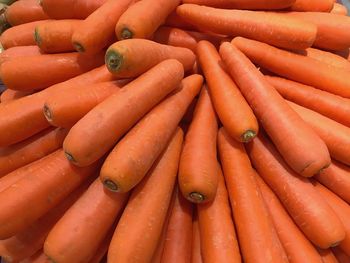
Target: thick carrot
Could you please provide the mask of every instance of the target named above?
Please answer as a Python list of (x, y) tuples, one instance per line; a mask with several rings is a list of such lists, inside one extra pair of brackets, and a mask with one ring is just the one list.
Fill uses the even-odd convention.
[[(69, 159), (79, 166), (84, 166), (89, 164), (100, 158), (113, 147), (116, 143), (137, 121), (157, 104), (168, 94), (178, 86), (184, 74), (181, 64), (175, 60), (167, 60), (157, 65), (141, 76), (124, 87), (121, 92), (116, 93), (98, 105), (74, 125), (70, 131), (64, 142), (64, 148)], [(82, 136), (86, 139), (81, 140)]]
[(13, 58), (18, 57), (33, 56), (42, 54), (42, 53), (39, 48), (40, 47), (34, 46), (17, 46), (7, 49), (0, 53), (0, 67), (2, 63)]
[(339, 3), (335, 2), (331, 11), (330, 12), (330, 13), (334, 14), (345, 15), (345, 17), (348, 13), (348, 11), (346, 7), (346, 6), (343, 5)]
[(344, 252), (338, 247), (334, 247), (333, 249), (332, 247), (332, 251), (337, 260), (337, 263), (349, 263), (350, 261), (350, 256), (348, 255)]
[(68, 129), (54, 129), (50, 128), (43, 131), (28, 139), (8, 147), (0, 148), (0, 177), (19, 168), (32, 162), (42, 158), (56, 150), (62, 147), (63, 141), (68, 132)]
[(262, 74), (246, 56), (232, 44), (226, 42), (221, 45), (220, 52), (222, 58), (226, 65), (228, 70), (258, 118), (276, 146), (278, 150), (291, 168), (302, 175), (307, 177), (312, 176), (330, 164), (330, 157), (326, 145), (311, 128), (290, 107), (278, 92), (267, 82)]
[(44, 12), (42, 7), (37, 0), (19, 0), (14, 3), (7, 8), (5, 12), (6, 21), (11, 25), (14, 26), (27, 23), (36, 21), (49, 19), (48, 15)]
[(199, 225), (197, 213), (196, 212), (193, 219), (193, 223), (192, 228), (193, 229), (192, 234), (192, 248), (191, 263), (203, 263), (203, 261), (201, 253), (201, 241)]
[(297, 0), (241, 0), (184, 0), (181, 2), (186, 3), (195, 4), (208, 6), (220, 8), (237, 9), (261, 10), (266, 10), (283, 9), (291, 6)]
[[(279, 240), (271, 218), (266, 207), (258, 185), (255, 179), (255, 174), (243, 145), (231, 138), (225, 130), (221, 128), (218, 135), (218, 141), (220, 157), (231, 204), (236, 228), (243, 259), (246, 263), (288, 262), (287, 257)], [(257, 219), (250, 222), (251, 218)]]
[[(99, 164), (94, 164), (88, 167), (82, 168), (78, 168), (74, 166), (66, 159), (63, 151), (59, 150), (46, 157), (41, 166), (30, 174), (28, 174), (0, 193), (1, 201), (0, 208), (0, 239), (8, 238), (20, 232), (30, 225), (46, 213), (61, 201), (87, 178), (95, 173)], [(32, 208), (28, 210), (28, 204), (33, 204)]]
[(37, 44), (40, 48), (42, 50), (46, 53), (59, 53), (76, 51), (71, 41), (72, 35), (74, 31), (82, 26), (84, 20), (65, 19), (67, 20), (53, 20), (39, 25), (35, 27), (34, 37)]
[(33, 93), (33, 91), (19, 91), (8, 89), (6, 89), (2, 94), (1, 92), (0, 101), (2, 103), (3, 103), (18, 99), (29, 95)]
[(338, 245), (345, 238), (345, 232), (343, 224), (331, 208), (320, 195), (309, 180), (296, 174), (283, 160), (273, 145), (266, 137), (259, 136), (256, 139), (247, 145), (248, 151), (253, 164), (263, 179), (274, 191), (294, 221), (310, 241), (321, 248), (327, 248)]
[(105, 62), (110, 72), (116, 76), (122, 78), (134, 77), (143, 73), (162, 61), (168, 59), (176, 59), (180, 61), (186, 71), (192, 69), (195, 61), (195, 56), (192, 51), (186, 48), (164, 45), (145, 39), (130, 39), (117, 42), (108, 48), (106, 55)]
[(231, 209), (225, 184), (225, 181), (220, 167), (217, 163), (218, 167), (217, 171), (218, 175), (218, 189), (215, 198), (212, 202), (198, 206), (198, 213), (201, 242), (201, 249), (203, 261), (207, 263), (223, 262), (241, 262), (241, 257), (235, 232), (235, 228), (231, 214)]
[(254, 138), (258, 132), (258, 123), (251, 108), (250, 107), (234, 82), (225, 70), (223, 63), (215, 47), (207, 41), (202, 41), (198, 43), (197, 52), (199, 63), (204, 73), (213, 104), (220, 120), (228, 133), (238, 141), (247, 142)]
[(294, 4), (292, 5), (290, 9), (294, 11), (304, 12), (308, 11), (315, 12), (330, 12), (333, 7), (334, 1), (335, 0), (296, 0)]
[(193, 25), (187, 22), (175, 12), (177, 11), (175, 10), (172, 12), (171, 12), (164, 23), (165, 26), (173, 27), (182, 29), (187, 30), (191, 30), (198, 31), (198, 29)]
[(234, 36), (242, 36), (262, 41), (280, 47), (290, 49), (304, 49), (311, 46), (315, 39), (317, 31), (316, 26), (311, 23), (296, 19), (288, 15), (266, 12), (242, 10), (228, 10), (190, 4), (183, 4), (177, 8), (177, 13), (190, 23), (191, 23), (203, 30), (207, 30), (219, 34)]
[(95, 55), (88, 55), (76, 53), (49, 54), (26, 57), (17, 57), (5, 62), (1, 65), (0, 72), (1, 78), (3, 82), (8, 88), (16, 90), (39, 90), (44, 89), (50, 86), (64, 81), (91, 70), (96, 67), (103, 65), (103, 53)]
[[(117, 226), (110, 245), (108, 255), (108, 262), (128, 263), (151, 262), (152, 257), (157, 246), (171, 201), (172, 193), (174, 188), (182, 144), (183, 136), (182, 130), (178, 128), (166, 149), (150, 171), (147, 176), (134, 190)], [(144, 235), (140, 235), (140, 233), (148, 233)]]
[(109, 190), (119, 192), (127, 192), (140, 182), (167, 144), (191, 102), (200, 90), (203, 80), (202, 76), (198, 75), (191, 75), (183, 80), (180, 87), (170, 96), (150, 111), (142, 120), (138, 122), (120, 142), (115, 147), (108, 156), (102, 167), (100, 174), (101, 180)]
[(275, 227), (278, 235), (287, 254), (290, 263), (296, 263), (303, 262), (306, 258), (308, 263), (321, 263), (323, 262), (319, 254), (315, 248), (312, 244), (304, 235), (293, 221), (277, 197), (261, 178), (257, 174), (256, 179), (266, 205), (268, 209)]
[(335, 256), (334, 255), (331, 249), (321, 249), (316, 247), (316, 248), (318, 251), (323, 261), (323, 263), (339, 263)]

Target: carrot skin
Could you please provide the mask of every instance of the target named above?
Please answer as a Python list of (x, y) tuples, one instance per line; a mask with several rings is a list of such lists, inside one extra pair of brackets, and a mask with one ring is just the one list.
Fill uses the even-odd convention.
[(316, 247), (316, 248), (318, 251), (323, 261), (323, 263), (339, 263), (335, 256), (334, 255), (331, 249), (321, 249)]
[(186, 3), (195, 4), (209, 6), (218, 8), (233, 9), (238, 9), (259, 10), (266, 10), (283, 9), (291, 6), (297, 0), (279, 0), (267, 1), (245, 0), (184, 0), (181, 2)]
[(309, 11), (314, 12), (330, 12), (333, 6), (334, 0), (296, 0), (294, 4), (292, 5), (290, 9), (294, 11), (303, 12)]
[(6, 61), (16, 57), (20, 57), (40, 55), (42, 54), (41, 50), (36, 46), (15, 46), (10, 48), (9, 48), (0, 53), (0, 65)]
[(343, 5), (339, 3), (335, 2), (331, 11), (329, 12), (333, 14), (344, 15), (346, 16), (348, 14), (348, 10), (347, 10), (346, 6)]
[(19, 91), (8, 89), (6, 89), (2, 94), (1, 92), (0, 101), (2, 103), (4, 103), (21, 98), (32, 94), (34, 92), (32, 91)]
[(203, 261), (201, 253), (201, 241), (199, 225), (197, 213), (196, 212), (193, 219), (193, 223), (192, 228), (193, 229), (192, 236), (192, 248), (191, 263), (203, 263)]
[(333, 249), (332, 247), (332, 251), (335, 256), (337, 260), (337, 263), (346, 263), (350, 262), (350, 256), (349, 256), (338, 247), (334, 247)]

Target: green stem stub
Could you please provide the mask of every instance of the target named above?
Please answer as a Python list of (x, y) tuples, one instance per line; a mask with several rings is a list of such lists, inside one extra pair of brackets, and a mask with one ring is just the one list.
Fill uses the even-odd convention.
[(133, 34), (134, 35), (132, 31), (131, 31), (127, 28), (123, 28), (121, 32), (121, 38), (124, 39), (129, 39), (133, 38)]
[(119, 53), (113, 50), (108, 50), (106, 54), (105, 61), (108, 68), (110, 72), (116, 72), (121, 69), (123, 62), (123, 56)]
[(42, 43), (42, 40), (39, 33), (37, 28), (35, 28), (34, 33), (34, 39), (38, 46), (40, 47)]
[(119, 192), (119, 188), (117, 184), (115, 184), (112, 180), (108, 179), (107, 179), (103, 181), (104, 186), (110, 190), (110, 191), (115, 192)]
[(243, 134), (242, 134), (241, 138), (244, 143), (245, 141), (245, 143), (250, 141), (256, 137), (256, 132), (252, 130), (248, 130)]
[(80, 43), (76, 42), (74, 42), (73, 45), (74, 47), (77, 51), (83, 53), (81, 52), (85, 52), (85, 48)]
[(70, 162), (76, 163), (76, 161), (73, 156), (73, 155), (65, 151), (65, 154), (67, 158)]
[(202, 203), (205, 199), (204, 195), (201, 194), (196, 192), (192, 192), (191, 194), (190, 192), (189, 198), (191, 202), (198, 203)]
[(44, 113), (44, 114), (47, 120), (50, 122), (52, 121), (52, 113), (48, 106), (45, 104), (44, 105), (43, 109)]

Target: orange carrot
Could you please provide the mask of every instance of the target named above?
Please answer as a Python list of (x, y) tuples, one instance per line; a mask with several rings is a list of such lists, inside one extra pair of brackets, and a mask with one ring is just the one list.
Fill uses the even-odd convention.
[[(150, 262), (155, 251), (160, 237), (170, 203), (175, 183), (183, 137), (183, 133), (179, 127), (166, 149), (150, 171), (148, 175), (134, 190), (117, 226), (109, 248), (108, 257), (108, 262), (129, 263)], [(145, 235), (140, 235), (140, 233), (148, 233)]]
[(335, 0), (296, 0), (294, 4), (291, 6), (291, 10), (303, 12), (307, 11), (316, 12), (330, 12), (333, 7), (334, 1)]
[(40, 250), (29, 258), (28, 258), (24, 260), (20, 262), (22, 263), (50, 263), (49, 260), (42, 250), (41, 248)]
[(185, 70), (191, 70), (195, 61), (195, 56), (192, 51), (186, 48), (167, 46), (169, 45), (164, 45), (145, 39), (130, 39), (117, 42), (108, 48), (106, 55), (105, 62), (110, 72), (116, 76), (116, 77), (125, 78), (138, 76), (157, 64), (166, 59), (176, 59), (181, 62)]
[(274, 191), (294, 221), (303, 232), (308, 239), (320, 248), (327, 248), (338, 245), (345, 238), (345, 232), (343, 224), (332, 209), (322, 198), (309, 180), (296, 174), (283, 160), (271, 142), (261, 135), (253, 141), (247, 145), (248, 151), (253, 164), (263, 179)]
[(70, 52), (75, 51), (71, 41), (72, 35), (74, 30), (81, 27), (83, 23), (82, 20), (78, 20), (68, 19), (66, 20), (53, 20), (39, 25), (35, 27), (34, 37), (37, 44), (40, 48), (42, 50), (46, 53), (55, 53)]
[(317, 248), (318, 251), (323, 261), (323, 263), (339, 263), (335, 256), (334, 255), (331, 249), (323, 249)]
[[(307, 177), (312, 176), (330, 164), (330, 157), (326, 145), (318, 136), (289, 106), (274, 88), (267, 82), (262, 74), (246, 56), (232, 44), (226, 42), (221, 45), (220, 50), (220, 54), (228, 69), (231, 75), (262, 124), (264, 128), (269, 135), (279, 151), (291, 168), (302, 175)], [(289, 128), (294, 126), (294, 129)]]
[[(0, 240), (10, 237), (20, 232), (29, 226), (46, 213), (61, 201), (87, 178), (95, 173), (98, 167), (98, 164), (83, 168), (75, 167), (66, 159), (63, 150), (59, 150), (47, 156), (40, 167), (22, 178), (0, 193), (1, 200), (0, 207)], [(35, 204), (29, 210), (27, 204)]]
[(345, 17), (348, 13), (348, 11), (346, 7), (347, 6), (341, 5), (343, 4), (337, 3), (335, 2), (331, 11), (330, 12), (330, 13), (334, 14), (345, 15)]
[(291, 6), (297, 0), (240, 0), (184, 0), (181, 2), (186, 3), (195, 4), (215, 7), (219, 8), (238, 9), (262, 10), (264, 10), (283, 9)]
[(288, 15), (266, 12), (239, 10), (228, 10), (190, 4), (183, 4), (177, 8), (177, 13), (187, 21), (204, 30), (220, 34), (234, 36), (242, 36), (262, 41), (280, 47), (290, 49), (304, 49), (311, 46), (315, 39), (317, 31), (316, 26), (311, 23), (298, 19), (292, 17)]
[(42, 158), (56, 150), (62, 147), (63, 141), (68, 132), (68, 129), (47, 129), (28, 139), (8, 147), (0, 148), (0, 177), (19, 168), (32, 162)]
[(191, 75), (183, 80), (180, 87), (170, 96), (154, 108), (135, 125), (127, 134), (115, 147), (108, 156), (102, 167), (100, 174), (101, 180), (109, 190), (119, 192), (127, 192), (137, 185), (145, 175), (167, 144), (188, 107), (193, 99), (198, 93), (202, 85), (203, 79), (200, 75)]
[(103, 64), (103, 55), (102, 53), (92, 56), (75, 53), (50, 54), (26, 57), (17, 57), (5, 62), (1, 65), (0, 72), (2, 81), (8, 88), (16, 90), (39, 90), (44, 89), (50, 86), (64, 81), (79, 75)]
[(349, 116), (350, 112), (350, 100), (309, 86), (300, 83), (277, 77), (265, 76), (265, 79), (286, 99), (317, 112), (349, 127), (350, 127), (350, 119), (346, 116)]
[(193, 221), (192, 230), (193, 228), (192, 235), (192, 248), (191, 263), (203, 263), (203, 261), (201, 253), (201, 240), (199, 226), (198, 218), (196, 214), (197, 214), (196, 212), (194, 219), (193, 217)]
[(235, 139), (238, 141), (247, 142), (254, 138), (258, 131), (258, 123), (251, 108), (250, 107), (234, 82), (226, 72), (222, 61), (215, 47), (207, 41), (202, 41), (198, 43), (197, 52), (199, 63), (204, 73), (213, 104), (220, 120), (228, 133)]
[(344, 252), (338, 247), (334, 247), (333, 249), (332, 247), (332, 251), (335, 256), (337, 260), (337, 263), (349, 263), (350, 261), (350, 256), (348, 255)]
[(103, 241), (102, 241), (97, 250), (97, 251), (93, 257), (88, 263), (99, 263), (106, 262), (108, 248), (110, 244), (113, 235), (114, 229), (115, 231), (116, 224), (114, 224), (109, 230), (107, 235)]
[(1, 92), (0, 101), (2, 103), (3, 103), (18, 99), (29, 95), (33, 93), (33, 91), (19, 91), (8, 89), (6, 89), (2, 94)]
[(37, 55), (43, 54), (42, 53), (39, 48), (40, 47), (34, 46), (17, 46), (4, 50), (4, 51), (0, 53), (0, 65), (6, 61), (16, 57), (21, 57)]
[(175, 12), (177, 11), (175, 10), (172, 12), (171, 12), (164, 23), (165, 26), (174, 27), (186, 30), (191, 30), (198, 31), (198, 29), (193, 25), (187, 22)]
[[(232, 139), (225, 130), (221, 128), (218, 135), (218, 141), (220, 157), (223, 166), (223, 170), (232, 208), (234, 221), (236, 226), (240, 246), (244, 262), (250, 263), (281, 262), (288, 262), (287, 257), (279, 240), (271, 219), (256, 181), (254, 172), (247, 155), (242, 144)], [(251, 218), (255, 218), (257, 220), (251, 221)], [(256, 243), (251, 241), (256, 239)]]

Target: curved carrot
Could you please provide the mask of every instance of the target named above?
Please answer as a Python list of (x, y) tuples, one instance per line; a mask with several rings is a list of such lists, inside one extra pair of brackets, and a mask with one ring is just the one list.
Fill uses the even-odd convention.
[(346, 263), (350, 262), (350, 256), (348, 255), (344, 252), (338, 247), (334, 247), (333, 249), (332, 247), (332, 251), (337, 260), (337, 263)]
[[(284, 262), (288, 262), (287, 257), (279, 240), (271, 219), (256, 181), (254, 172), (247, 155), (242, 144), (232, 139), (225, 130), (221, 128), (218, 135), (218, 141), (220, 158), (223, 166), (223, 170), (231, 204), (236, 228), (243, 259), (246, 263)], [(251, 218), (257, 218), (251, 224), (247, 224)], [(256, 243), (251, 241), (256, 239)]]
[(296, 0), (260, 0), (184, 0), (181, 2), (186, 3), (195, 4), (208, 6), (220, 8), (237, 9), (261, 10), (283, 9), (291, 6)]
[(137, 185), (146, 174), (154, 162), (164, 149), (191, 102), (200, 90), (203, 82), (202, 76), (198, 75), (191, 75), (183, 80), (180, 87), (170, 96), (154, 108), (136, 124), (118, 144), (114, 148), (110, 153), (104, 163), (100, 172), (100, 177), (102, 182), (109, 190), (119, 192), (127, 192)]
[(34, 46), (16, 46), (5, 50), (4, 51), (0, 53), (0, 65), (6, 61), (16, 57), (18, 57), (33, 56), (42, 54), (42, 53), (39, 48), (40, 47)]
[[(84, 166), (92, 163), (101, 157), (110, 150), (123, 135), (141, 118), (167, 95), (178, 86), (184, 74), (181, 64), (175, 60), (167, 60), (157, 65), (141, 76), (124, 87), (121, 92), (118, 92), (99, 104), (73, 126), (64, 142), (64, 148), (70, 160), (79, 166)], [(86, 139), (81, 141), (82, 136)]]
[(192, 230), (193, 228), (192, 235), (192, 248), (191, 263), (203, 263), (203, 261), (201, 253), (201, 240), (199, 226), (198, 217), (196, 212), (195, 215), (193, 219)]
[(106, 55), (105, 62), (110, 72), (120, 78), (125, 78), (138, 76), (164, 60), (169, 59), (176, 59), (180, 61), (186, 71), (192, 69), (195, 60), (195, 56), (192, 51), (186, 48), (176, 47), (161, 44), (145, 39), (130, 39), (117, 42), (108, 48)]
[(6, 89), (2, 94), (1, 92), (0, 101), (2, 103), (3, 103), (18, 99), (29, 95), (33, 93), (33, 91), (19, 91), (8, 89)]
[[(183, 133), (179, 127), (164, 152), (155, 164), (146, 177), (134, 190), (117, 226), (110, 245), (108, 253), (108, 262), (128, 263), (132, 262), (136, 263), (141, 262), (150, 262), (158, 243), (166, 217), (171, 200), (176, 178), (183, 137)], [(140, 233), (147, 233), (147, 235), (140, 235)]]
[(294, 221), (310, 241), (321, 248), (327, 248), (338, 245), (345, 238), (345, 232), (343, 224), (328, 204), (323, 199), (316, 190), (308, 179), (298, 175), (287, 165), (274, 147), (272, 143), (262, 136), (258, 136), (256, 139), (247, 145), (248, 151), (254, 166), (264, 180), (276, 194)]
[(311, 23), (300, 20), (287, 15), (267, 12), (252, 11), (244, 10), (228, 10), (190, 4), (182, 4), (177, 9), (177, 13), (187, 21), (204, 30), (220, 34), (232, 36), (242, 36), (254, 39), (280, 47), (290, 49), (304, 49), (311, 46), (315, 39), (317, 31), (316, 26)]
[(348, 11), (346, 7), (346, 6), (343, 5), (339, 3), (335, 2), (333, 5), (333, 7), (331, 11), (330, 12), (330, 13), (334, 14), (345, 15), (345, 17), (348, 13)]
[(307, 11), (316, 12), (330, 12), (333, 6), (334, 2), (334, 0), (296, 0), (294, 4), (291, 6), (291, 10), (296, 11), (303, 12)]
[(207, 41), (202, 41), (198, 43), (197, 52), (199, 63), (204, 73), (213, 104), (220, 120), (228, 133), (235, 139), (238, 141), (247, 142), (254, 138), (258, 132), (259, 129), (257, 120), (252, 110), (234, 82), (225, 70), (223, 63), (215, 47)]
[(324, 249), (316, 248), (318, 251), (323, 261), (323, 263), (339, 263), (335, 256), (334, 255), (331, 249)]
[(326, 145), (318, 136), (289, 106), (274, 88), (267, 82), (262, 74), (246, 56), (232, 44), (226, 42), (221, 45), (220, 50), (220, 54), (234, 80), (238, 86), (272, 140), (283, 157), (293, 170), (307, 177), (312, 176), (330, 164), (330, 157)]

